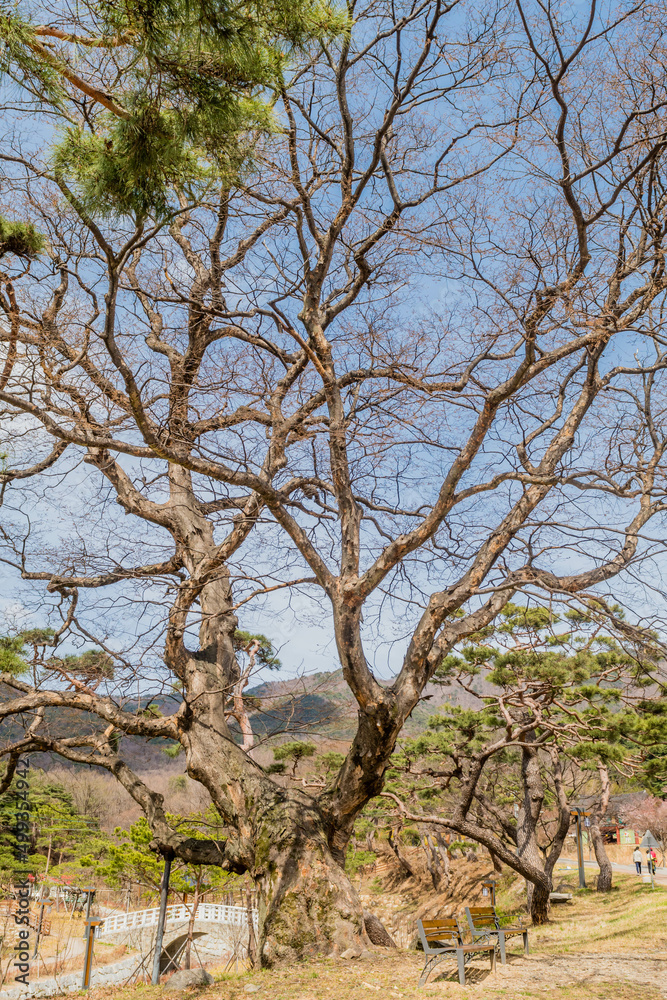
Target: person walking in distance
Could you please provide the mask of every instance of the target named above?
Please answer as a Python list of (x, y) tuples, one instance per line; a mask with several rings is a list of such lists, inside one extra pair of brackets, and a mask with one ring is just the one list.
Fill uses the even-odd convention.
[(642, 864), (642, 855), (639, 846), (636, 846), (632, 856), (636, 867), (637, 874), (641, 874)]

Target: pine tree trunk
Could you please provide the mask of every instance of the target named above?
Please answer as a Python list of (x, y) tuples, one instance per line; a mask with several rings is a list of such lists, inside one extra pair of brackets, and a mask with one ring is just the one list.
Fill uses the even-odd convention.
[(612, 866), (606, 853), (604, 842), (599, 826), (597, 823), (591, 823), (589, 830), (589, 835), (592, 841), (596, 859), (599, 867), (599, 873), (596, 885), (597, 891), (604, 892), (610, 891), (612, 887)]
[(599, 868), (599, 873), (596, 887), (599, 892), (609, 892), (612, 888), (613, 870), (605, 849), (603, 837), (600, 828), (600, 821), (604, 816), (608, 808), (611, 788), (607, 766), (600, 763), (598, 770), (601, 786), (601, 796), (599, 802), (591, 816), (591, 824), (589, 828), (589, 835), (593, 844), (595, 855)]
[(254, 923), (252, 903), (252, 896), (250, 888), (246, 887), (246, 908), (248, 927), (248, 959), (251, 966), (254, 967), (257, 965), (257, 947)]
[(535, 926), (549, 922), (549, 902), (550, 888), (538, 885), (534, 885), (531, 896), (530, 907), (530, 913), (532, 922)]
[[(331, 855), (323, 827), (317, 816), (303, 811), (301, 824), (286, 837), (277, 817), (272, 829), (268, 823), (265, 827), (266, 854), (261, 874), (256, 879), (260, 892), (258, 953), (262, 965), (270, 966), (279, 961), (293, 961), (318, 955), (338, 955), (350, 949), (359, 953), (367, 946), (362, 904), (350, 881)], [(274, 842), (267, 842), (272, 833)]]
[[(538, 752), (536, 748), (525, 745), (522, 749), (522, 776), (524, 799), (517, 823), (517, 855), (537, 868), (544, 868), (543, 860), (537, 843), (536, 830), (544, 798), (544, 788), (540, 771)], [(542, 924), (548, 922), (549, 894), (551, 887), (551, 878), (547, 875), (544, 886), (540, 886), (530, 881), (526, 881), (528, 907), (534, 924)], [(526, 744), (534, 741), (534, 734), (530, 733), (524, 737)]]

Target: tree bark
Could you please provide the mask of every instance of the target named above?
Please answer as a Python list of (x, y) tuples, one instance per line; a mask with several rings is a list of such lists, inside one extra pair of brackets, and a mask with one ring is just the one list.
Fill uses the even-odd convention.
[(558, 807), (558, 817), (556, 829), (545, 862), (545, 872), (550, 880), (552, 879), (554, 868), (562, 852), (562, 848), (570, 828), (570, 807), (564, 782), (561, 761), (557, 747), (549, 747), (552, 764), (552, 774)]
[[(535, 734), (530, 732), (524, 735), (524, 744), (529, 744), (522, 747), (522, 762), (521, 769), (524, 797), (517, 824), (517, 855), (523, 860), (538, 868), (543, 868), (543, 860), (537, 843), (536, 830), (544, 798), (544, 790), (537, 747), (531, 744), (535, 744)], [(548, 922), (549, 893), (551, 889), (551, 877), (545, 873), (547, 885), (538, 886), (532, 881), (526, 880), (528, 906), (534, 925)]]
[(432, 834), (427, 830), (421, 829), (420, 834), (421, 844), (424, 851), (427, 866), (435, 891), (440, 891), (443, 879), (445, 877), (439, 848)]
[(539, 925), (549, 922), (549, 913), (551, 885), (550, 880), (548, 885), (544, 885), (528, 883), (532, 889), (530, 896), (530, 911), (531, 919), (534, 925)]
[(589, 829), (589, 835), (592, 841), (596, 859), (599, 867), (599, 873), (596, 886), (597, 891), (604, 892), (610, 891), (612, 887), (612, 867), (604, 846), (604, 840), (600, 828), (600, 820), (605, 816), (608, 807), (611, 789), (607, 765), (599, 764), (598, 769), (601, 786), (601, 796), (591, 815), (591, 823)]
[[(250, 873), (259, 891), (259, 932), (257, 946), (259, 964), (270, 965), (281, 960), (292, 961), (319, 954), (339, 953), (350, 948), (361, 950), (367, 941), (364, 930), (363, 911), (358, 895), (330, 850), (327, 823), (316, 801), (302, 789), (285, 788), (272, 780), (244, 749), (234, 742), (226, 721), (226, 702), (241, 678), (232, 640), (238, 623), (233, 612), (228, 570), (210, 557), (215, 548), (210, 525), (192, 510), (184, 516), (192, 494), (184, 480), (179, 507), (188, 539), (186, 564), (191, 577), (180, 609), (172, 614), (167, 645), (168, 665), (183, 681), (184, 704), (179, 713), (179, 739), (185, 751), (188, 775), (206, 787), (226, 827), (227, 839), (219, 849), (218, 863), (229, 870)], [(182, 641), (195, 590), (202, 610), (198, 649), (192, 653)]]
[(393, 829), (389, 829), (388, 842), (402, 869), (408, 877), (417, 878), (415, 871), (400, 850), (400, 849), (394, 838), (394, 833)]

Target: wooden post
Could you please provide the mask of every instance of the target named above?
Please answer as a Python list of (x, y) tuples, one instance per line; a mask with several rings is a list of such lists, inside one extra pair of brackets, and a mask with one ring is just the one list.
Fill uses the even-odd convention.
[(153, 966), (151, 983), (154, 985), (159, 985), (160, 967), (160, 960), (161, 956), (168, 897), (171, 865), (173, 855), (170, 853), (164, 855), (165, 863), (161, 886), (160, 903), (160, 907), (156, 932), (155, 947)]
[[(86, 943), (84, 955), (84, 963), (81, 990), (88, 990), (90, 986), (90, 981), (92, 970), (92, 963), (93, 949), (95, 929), (104, 922), (102, 919), (86, 919)], [(92, 894), (89, 892), (89, 901)]]

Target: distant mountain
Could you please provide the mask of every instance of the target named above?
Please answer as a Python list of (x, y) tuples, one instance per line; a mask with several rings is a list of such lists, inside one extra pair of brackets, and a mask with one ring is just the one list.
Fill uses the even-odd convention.
[[(247, 694), (258, 701), (258, 708), (251, 713), (251, 722), (254, 734), (262, 738), (280, 733), (317, 735), (340, 740), (351, 740), (356, 730), (357, 704), (340, 670), (318, 673), (290, 680), (268, 681), (248, 690)], [(413, 736), (425, 729), (428, 720), (442, 705), (449, 704), (467, 708), (478, 708), (482, 704), (479, 698), (458, 687), (428, 684), (421, 699), (406, 723), (405, 733)], [(482, 678), (475, 682), (479, 695), (491, 689)], [(391, 681), (379, 681), (388, 687)]]
[[(123, 758), (133, 770), (143, 773), (155, 770), (162, 770), (178, 772), (183, 770), (182, 761), (172, 760), (164, 753), (164, 741), (153, 741), (134, 736), (124, 736), (121, 743)], [(67, 708), (46, 708), (42, 731), (54, 738), (99, 732), (101, 721), (91, 714)], [(32, 765), (47, 770), (55, 766), (77, 768), (86, 766), (68, 762), (53, 752), (29, 754)], [(20, 738), (24, 730), (18, 719), (10, 717), (0, 722), (0, 747)], [(160, 696), (151, 700), (163, 714), (172, 713), (180, 702), (170, 696)], [(13, 696), (7, 688), (0, 684), (0, 701)], [(136, 701), (127, 703), (123, 706), (126, 711), (133, 712), (137, 706)], [(26, 716), (25, 725), (32, 721), (32, 716)]]
[[(335, 745), (351, 742), (356, 730), (357, 704), (339, 669), (331, 672), (322, 672), (287, 680), (268, 681), (247, 690), (246, 695), (253, 706), (250, 713), (251, 724), (258, 741), (263, 742), (282, 735), (298, 738), (318, 737)], [(476, 696), (457, 687), (429, 684), (406, 724), (405, 734), (413, 736), (425, 729), (430, 716), (446, 703), (468, 708), (480, 707), (481, 703)], [(139, 773), (153, 771), (180, 772), (184, 769), (182, 756), (171, 760), (164, 752), (164, 740), (153, 741), (134, 736), (123, 736), (120, 752), (130, 767)], [(46, 709), (43, 729), (55, 738), (99, 731), (99, 721), (94, 716), (71, 709)], [(86, 765), (70, 764), (53, 753), (30, 754), (33, 765), (47, 770), (55, 766), (78, 768)], [(0, 723), (0, 745), (11, 743), (22, 735), (23, 729), (18, 720), (9, 718)], [(163, 695), (152, 698), (152, 703), (164, 714), (172, 713), (180, 702), (176, 696)], [(474, 683), (480, 694), (491, 688), (482, 679), (477, 679)], [(129, 702), (123, 706), (129, 712), (136, 710), (136, 703)], [(0, 699), (10, 696), (10, 692), (0, 686)], [(235, 736), (239, 733), (236, 723), (232, 720), (231, 729)]]

